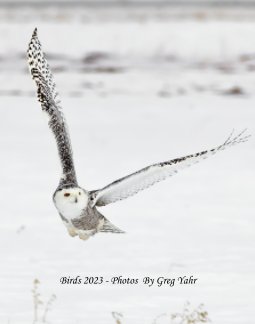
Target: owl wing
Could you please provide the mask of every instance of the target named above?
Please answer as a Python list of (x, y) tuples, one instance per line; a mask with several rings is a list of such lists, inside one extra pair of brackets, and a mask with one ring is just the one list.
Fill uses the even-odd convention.
[(127, 198), (134, 195), (140, 191), (145, 189), (166, 178), (175, 174), (179, 171), (213, 155), (220, 151), (232, 146), (246, 141), (250, 136), (244, 135), (245, 130), (236, 136), (233, 136), (233, 132), (223, 144), (215, 148), (179, 158), (151, 165), (125, 177), (119, 179), (99, 190), (91, 192), (91, 198), (93, 205), (102, 206)]
[(33, 79), (34, 79), (37, 87), (37, 93), (38, 99), (41, 104), (42, 110), (46, 112), (49, 118), (49, 126), (55, 137), (62, 168), (62, 176), (60, 181), (60, 185), (71, 184), (77, 184), (77, 182), (73, 160), (71, 145), (68, 130), (60, 104), (60, 102), (51, 70), (42, 50), (40, 42), (37, 35), (37, 29), (35, 29), (27, 51), (29, 68)]

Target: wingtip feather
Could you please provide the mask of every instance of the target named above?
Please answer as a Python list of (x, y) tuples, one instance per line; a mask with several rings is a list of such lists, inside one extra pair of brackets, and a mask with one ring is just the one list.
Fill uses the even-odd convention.
[(32, 37), (37, 37), (38, 30), (36, 26), (33, 32)]

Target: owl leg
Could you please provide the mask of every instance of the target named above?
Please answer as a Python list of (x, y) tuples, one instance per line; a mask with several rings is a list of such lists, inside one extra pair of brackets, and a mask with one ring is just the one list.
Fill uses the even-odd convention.
[(90, 235), (89, 236), (86, 232), (85, 234), (85, 231), (79, 231), (79, 235), (78, 233), (80, 239), (85, 240), (89, 239)]
[(78, 235), (76, 231), (73, 227), (69, 226), (67, 228), (68, 232), (71, 237), (74, 237)]
[(97, 230), (95, 229), (93, 230), (79, 230), (77, 231), (80, 239), (85, 240), (89, 239), (89, 238), (97, 233)]

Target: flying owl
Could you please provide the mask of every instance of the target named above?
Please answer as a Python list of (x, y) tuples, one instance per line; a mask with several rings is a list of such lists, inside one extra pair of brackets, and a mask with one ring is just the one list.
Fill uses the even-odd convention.
[(67, 127), (62, 110), (52, 73), (42, 50), (37, 34), (37, 29), (35, 29), (27, 51), (29, 67), (32, 77), (36, 84), (38, 99), (41, 105), (42, 110), (46, 112), (49, 118), (49, 126), (54, 134), (61, 163), (62, 173), (59, 184), (53, 195), (53, 201), (63, 222), (67, 229), (69, 234), (73, 237), (78, 235), (80, 239), (85, 240), (99, 232), (125, 233), (122, 230), (115, 226), (104, 216), (96, 208), (101, 207), (132, 196), (141, 191), (166, 178), (175, 174), (182, 169), (198, 162), (216, 153), (239, 143), (245, 142), (249, 136), (244, 135), (244, 131), (234, 137), (233, 131), (225, 142), (215, 148), (208, 150), (167, 161), (151, 165), (129, 175), (115, 181), (99, 190), (88, 191), (78, 185), (73, 159), (70, 139)]

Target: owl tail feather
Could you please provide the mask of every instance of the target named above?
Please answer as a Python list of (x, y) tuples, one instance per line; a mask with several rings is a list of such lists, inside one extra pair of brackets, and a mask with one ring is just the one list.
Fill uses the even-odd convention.
[(103, 226), (100, 230), (100, 232), (104, 232), (119, 233), (126, 233), (114, 225), (108, 220), (105, 217), (105, 221)]

